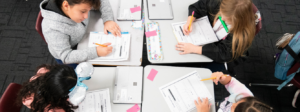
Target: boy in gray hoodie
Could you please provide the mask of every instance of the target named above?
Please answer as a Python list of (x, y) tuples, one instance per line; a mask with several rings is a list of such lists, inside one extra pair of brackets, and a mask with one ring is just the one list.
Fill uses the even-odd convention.
[(46, 41), (48, 45), (48, 48), (53, 57), (58, 61), (58, 63), (62, 62), (65, 64), (78, 63), (82, 62), (99, 57), (100, 56), (105, 56), (112, 52), (112, 48), (109, 43), (105, 43), (108, 47), (97, 46), (99, 47), (91, 47), (86, 49), (80, 50), (76, 50), (78, 44), (83, 38), (86, 31), (89, 20), (89, 12), (92, 8), (95, 9), (100, 9), (100, 13), (104, 23), (104, 31), (107, 35), (107, 31), (111, 32), (116, 36), (120, 36), (121, 32), (120, 28), (114, 21), (113, 13), (108, 0), (45, 0), (40, 3), (41, 14), (43, 18), (42, 25), (42, 31)]

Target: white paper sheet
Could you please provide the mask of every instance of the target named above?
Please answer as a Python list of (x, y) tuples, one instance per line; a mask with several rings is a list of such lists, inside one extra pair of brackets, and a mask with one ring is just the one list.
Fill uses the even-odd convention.
[(178, 41), (178, 42), (182, 42), (191, 43), (195, 45), (204, 45), (210, 43), (212, 43), (218, 41), (223, 38), (218, 38), (210, 23), (207, 16), (205, 16), (203, 17), (198, 19), (194, 22), (192, 24), (192, 32), (188, 35), (184, 35), (183, 31), (183, 27), (185, 23), (186, 25), (186, 21), (184, 22), (174, 23), (172, 24), (173, 30), (174, 33)]
[(201, 78), (197, 71), (194, 71), (173, 81), (165, 85), (160, 87), (159, 89), (161, 92), (171, 111), (174, 112), (189, 112), (195, 109), (196, 109), (194, 102), (195, 99), (196, 101), (198, 97), (202, 98), (206, 98), (206, 96), (209, 100), (209, 102), (212, 102), (214, 100), (211, 94), (208, 90), (204, 83), (201, 80), (200, 82)]
[(88, 91), (86, 94), (86, 96), (83, 102), (79, 104), (78, 109), (74, 110), (74, 112), (111, 112), (111, 106), (109, 90), (108, 88), (99, 90), (92, 91)]
[(128, 60), (130, 47), (130, 34), (122, 34), (122, 36), (120, 37), (115, 37), (114, 35), (110, 34), (106, 35), (102, 32), (90, 32), (89, 39), (89, 41), (88, 46), (91, 47), (98, 46), (94, 43), (102, 44), (110, 42), (113, 49), (111, 53), (104, 57), (99, 57), (95, 59), (88, 61), (121, 61)]

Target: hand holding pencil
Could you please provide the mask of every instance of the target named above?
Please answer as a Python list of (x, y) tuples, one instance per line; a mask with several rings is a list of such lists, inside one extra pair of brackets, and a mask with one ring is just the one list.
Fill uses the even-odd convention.
[(222, 83), (224, 85), (228, 84), (230, 82), (231, 78), (231, 76), (227, 75), (225, 75), (221, 72), (214, 72), (213, 74), (212, 72), (211, 78), (200, 80), (203, 81), (212, 79), (215, 84), (218, 85), (218, 82)]
[(192, 27), (193, 29), (192, 24), (195, 19), (194, 15), (194, 11), (193, 10), (192, 16), (189, 16), (186, 23), (183, 27), (183, 31), (184, 35), (190, 35), (188, 34), (192, 32)]

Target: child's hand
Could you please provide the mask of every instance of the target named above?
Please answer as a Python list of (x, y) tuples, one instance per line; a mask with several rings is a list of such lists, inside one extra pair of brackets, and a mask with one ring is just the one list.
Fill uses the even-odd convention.
[(222, 72), (214, 72), (211, 76), (211, 78), (216, 77), (216, 79), (213, 79), (213, 81), (217, 86), (219, 81), (221, 82), (225, 81), (226, 77)]
[(188, 34), (192, 32), (192, 25), (193, 27), (192, 23), (189, 31), (189, 23), (190, 23), (188, 19), (187, 23), (183, 26), (183, 31), (184, 35), (190, 35)]
[(108, 47), (97, 46), (96, 51), (97, 49), (97, 55), (100, 56), (105, 56), (111, 53), (113, 48), (112, 46), (108, 46), (112, 44), (111, 43), (106, 43), (102, 45), (106, 45)]
[(180, 42), (176, 45), (176, 50), (181, 51), (183, 51), (179, 53), (182, 55), (185, 54), (196, 53), (201, 54), (202, 52), (202, 46), (197, 46), (190, 43), (186, 43)]
[(196, 106), (197, 110), (197, 112), (209, 112), (211, 104), (209, 104), (208, 98), (202, 99), (202, 102), (198, 96), (198, 102), (195, 100), (194, 102)]
[(104, 24), (104, 32), (107, 36), (108, 32), (107, 31), (111, 32), (114, 36), (122, 37), (121, 36), (121, 30), (118, 24), (113, 21), (106, 21)]
[[(192, 27), (193, 29), (192, 25), (193, 27), (192, 23), (189, 22), (191, 22), (192, 22), (196, 19), (195, 18), (194, 16), (193, 19), (192, 16), (189, 16), (186, 23), (183, 27), (183, 33), (186, 35), (190, 35), (188, 34), (192, 32)], [(191, 23), (191, 25), (190, 30), (189, 28), (189, 24), (190, 26)], [(191, 20), (191, 19), (192, 17), (192, 21)]]

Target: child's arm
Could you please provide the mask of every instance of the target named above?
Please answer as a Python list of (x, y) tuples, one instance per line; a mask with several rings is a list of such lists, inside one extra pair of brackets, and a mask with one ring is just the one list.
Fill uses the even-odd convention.
[(217, 78), (213, 80), (217, 85), (218, 80), (221, 84), (225, 85), (225, 87), (227, 90), (231, 95), (229, 97), (228, 101), (233, 102), (235, 102), (244, 97), (251, 96), (253, 96), (253, 93), (243, 84), (236, 79), (230, 76), (226, 76), (221, 72), (217, 72), (213, 73), (211, 77), (217, 77)]
[(207, 6), (206, 4), (211, 0), (200, 0), (196, 2), (197, 3), (192, 4), (188, 7), (189, 11), (189, 16), (192, 16), (192, 12), (195, 11), (194, 16), (196, 19), (199, 18), (200, 18), (207, 15)]

